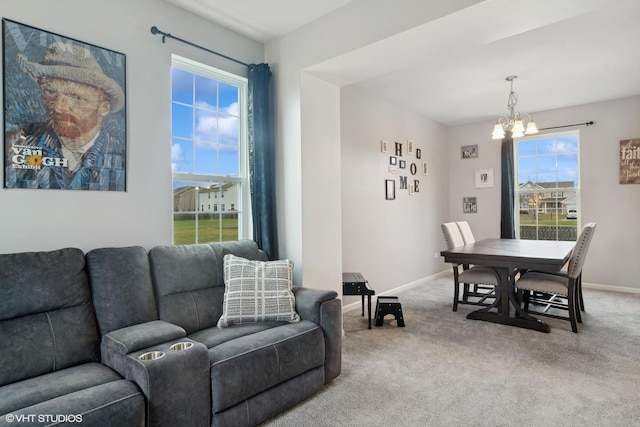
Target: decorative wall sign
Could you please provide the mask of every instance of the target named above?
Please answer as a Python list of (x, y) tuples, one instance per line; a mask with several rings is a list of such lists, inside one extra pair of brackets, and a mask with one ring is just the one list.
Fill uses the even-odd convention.
[(125, 96), (126, 58), (123, 54), (3, 18), (3, 61), (5, 156), (5, 174), (4, 187), (9, 188), (28, 188), (107, 191), (125, 191), (126, 179), (126, 103)]
[(494, 186), (494, 179), (493, 168), (486, 169), (475, 169), (475, 188), (488, 188)]
[(640, 139), (632, 139), (628, 140), (620, 140), (620, 163), (619, 184), (636, 184), (640, 183)]
[(399, 157), (402, 157), (402, 143), (396, 142), (395, 143), (395, 155)]
[[(428, 175), (428, 167), (427, 162), (418, 161), (414, 162), (408, 161), (403, 158), (403, 143), (395, 141), (390, 149), (386, 140), (380, 140), (380, 152), (385, 153), (390, 152), (387, 170), (389, 174), (396, 175), (398, 179), (385, 179), (385, 200), (396, 200), (396, 180), (398, 183), (398, 189), (401, 190), (400, 195), (405, 191), (410, 195), (420, 192), (420, 181), (414, 178), (418, 173), (421, 167), (422, 175)], [(405, 154), (415, 155), (416, 159), (421, 159), (422, 155), (422, 150), (411, 140), (406, 140)]]
[(477, 213), (477, 198), (475, 197), (464, 197), (463, 200), (463, 213)]
[(390, 179), (386, 179), (388, 180), (385, 180), (385, 194), (386, 200), (395, 200), (395, 180)]
[(478, 158), (478, 145), (469, 145), (465, 146), (461, 146), (461, 153), (462, 159), (465, 159)]

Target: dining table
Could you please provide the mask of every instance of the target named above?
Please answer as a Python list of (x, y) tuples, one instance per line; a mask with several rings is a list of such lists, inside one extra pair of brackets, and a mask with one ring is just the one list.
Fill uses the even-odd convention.
[(530, 329), (547, 333), (551, 331), (548, 324), (526, 312), (521, 306), (516, 291), (516, 278), (518, 273), (527, 270), (535, 270), (551, 272), (560, 271), (570, 258), (575, 242), (569, 241), (532, 240), (491, 238), (481, 240), (468, 244), (441, 251), (445, 262), (465, 265), (465, 264), (489, 267), (494, 271), (498, 280), (498, 285), (495, 290), (496, 298), (492, 304), (467, 314), (467, 319), (480, 320)]

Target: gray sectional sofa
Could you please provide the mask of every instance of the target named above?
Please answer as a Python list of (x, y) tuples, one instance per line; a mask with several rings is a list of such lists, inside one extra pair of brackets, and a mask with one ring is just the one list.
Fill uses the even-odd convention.
[[(261, 321), (216, 327), (223, 312), (224, 291), (223, 262), (225, 255), (230, 254), (249, 260), (266, 261), (266, 255), (250, 240), (233, 242), (155, 247), (148, 251), (141, 247), (102, 248), (83, 253), (77, 249), (62, 249), (57, 251), (0, 255), (0, 425), (9, 425), (7, 417), (47, 414), (81, 415), (83, 423), (72, 425), (115, 426), (246, 426), (257, 425), (314, 394), (341, 372), (341, 302), (333, 291), (294, 287), (295, 307), (300, 321)], [(32, 425), (48, 425), (33, 419)]]

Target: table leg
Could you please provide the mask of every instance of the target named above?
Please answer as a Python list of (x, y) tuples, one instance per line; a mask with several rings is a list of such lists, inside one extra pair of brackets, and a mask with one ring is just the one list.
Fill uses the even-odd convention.
[[(493, 304), (484, 308), (472, 312), (467, 315), (467, 319), (480, 320), (535, 330), (542, 332), (549, 333), (550, 329), (548, 325), (527, 313), (520, 307), (515, 294), (515, 284), (513, 279), (510, 274), (509, 269), (496, 269), (500, 277), (500, 286), (495, 287), (496, 297)], [(511, 306), (514, 306), (514, 316), (511, 316)], [(497, 312), (489, 311), (497, 308)]]
[[(371, 295), (367, 295), (368, 301), (368, 329), (371, 329)], [(364, 299), (364, 296), (363, 297)]]

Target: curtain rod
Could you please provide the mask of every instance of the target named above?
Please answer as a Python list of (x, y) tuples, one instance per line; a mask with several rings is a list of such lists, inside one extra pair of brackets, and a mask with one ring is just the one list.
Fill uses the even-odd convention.
[(216, 55), (245, 66), (248, 67), (250, 65), (243, 62), (230, 57), (220, 53), (198, 45), (180, 38), (174, 36), (169, 33), (166, 33), (160, 30), (155, 26), (151, 26), (151, 33), (155, 35), (160, 33), (162, 36), (162, 42), (165, 43), (165, 38), (171, 38), (177, 40), (181, 42), (200, 49)]
[(546, 130), (562, 128), (568, 127), (579, 126), (585, 125), (586, 126), (594, 125), (594, 121), (589, 121), (589, 122), (574, 124), (558, 126), (543, 128), (538, 129), (541, 130)]

